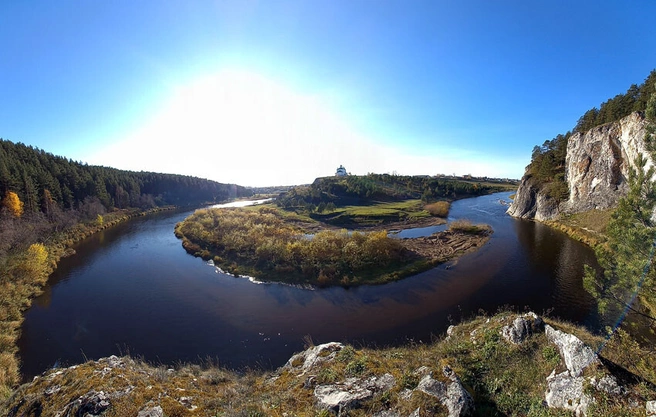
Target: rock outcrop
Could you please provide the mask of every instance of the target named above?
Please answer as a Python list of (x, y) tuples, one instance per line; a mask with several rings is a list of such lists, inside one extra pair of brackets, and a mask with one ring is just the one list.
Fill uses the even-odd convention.
[(393, 388), (396, 383), (394, 377), (390, 374), (385, 374), (380, 377), (372, 377), (365, 380), (357, 378), (349, 378), (342, 382), (317, 386), (314, 391), (314, 395), (317, 400), (317, 405), (321, 408), (332, 411), (339, 415), (342, 411), (358, 407), (360, 403), (370, 399), (377, 393), (386, 392)]
[(360, 350), (337, 343), (327, 343), (311, 347), (291, 357), (286, 365), (272, 372), (239, 374), (217, 368), (190, 364), (169, 368), (165, 366), (155, 367), (134, 359), (114, 356), (62, 369), (52, 369), (19, 388), (5, 404), (0, 404), (0, 415), (10, 417), (27, 416), (90, 416), (127, 415), (139, 417), (155, 417), (183, 415), (370, 415), (375, 417), (464, 416), (482, 413), (529, 415), (532, 410), (541, 415), (552, 414), (547, 408), (554, 408), (566, 413), (601, 416), (628, 415), (656, 416), (656, 390), (648, 384), (637, 384), (638, 379), (609, 360), (607, 355), (602, 359), (576, 335), (563, 331), (570, 328), (587, 341), (601, 341), (597, 337), (555, 320), (544, 321), (534, 313), (521, 314), (502, 313), (489, 317), (482, 317), (450, 327), (449, 337), (430, 345), (414, 345), (410, 347)]
[(345, 348), (343, 344), (336, 342), (329, 342), (331, 343), (322, 344), (317, 346), (313, 346), (291, 357), (283, 367), (282, 370), (292, 370), (302, 375), (313, 368), (315, 366), (323, 362), (334, 359), (335, 355), (342, 349)]
[(511, 325), (504, 326), (502, 329), (502, 335), (505, 339), (514, 344), (520, 344), (533, 333), (541, 331), (544, 329), (544, 321), (534, 313), (531, 312), (521, 317), (517, 317)]
[(471, 396), (463, 386), (459, 378), (449, 366), (443, 367), (443, 374), (450, 381), (446, 383), (434, 379), (430, 374), (423, 377), (418, 386), (417, 390), (436, 398), (447, 408), (449, 417), (467, 416), (472, 415), (475, 409), (474, 402)]
[(568, 371), (573, 377), (577, 377), (582, 373), (585, 368), (591, 364), (599, 361), (598, 357), (590, 347), (585, 345), (580, 339), (573, 335), (557, 330), (546, 324), (545, 330), (546, 338), (558, 347), (560, 354), (564, 361)]
[(507, 211), (507, 213), (514, 217), (529, 219), (535, 219), (541, 221), (556, 218), (559, 212), (558, 205), (544, 194), (540, 192), (540, 188), (534, 179), (529, 177), (524, 177), (520, 185), (513, 201)]
[(555, 219), (561, 213), (576, 213), (596, 209), (605, 209), (615, 206), (620, 198), (628, 191), (627, 179), (630, 168), (636, 168), (634, 163), (638, 155), (643, 155), (648, 161), (648, 166), (652, 165), (644, 141), (646, 122), (641, 113), (635, 112), (621, 120), (596, 127), (584, 133), (576, 133), (569, 138), (567, 147), (565, 175), (569, 189), (569, 198), (558, 205), (543, 193), (532, 178), (528, 175), (523, 178), (514, 200), (507, 211), (514, 217), (542, 220)]

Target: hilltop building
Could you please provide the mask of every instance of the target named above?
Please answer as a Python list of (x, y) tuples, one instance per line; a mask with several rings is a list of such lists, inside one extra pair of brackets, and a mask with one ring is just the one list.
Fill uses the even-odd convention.
[(335, 175), (336, 176), (340, 177), (341, 176), (346, 176), (347, 174), (346, 170), (341, 164), (337, 169)]

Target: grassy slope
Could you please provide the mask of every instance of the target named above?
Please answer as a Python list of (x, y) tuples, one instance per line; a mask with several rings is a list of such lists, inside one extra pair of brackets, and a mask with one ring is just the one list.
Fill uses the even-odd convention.
[(592, 210), (574, 214), (562, 215), (560, 219), (546, 222), (545, 223), (565, 233), (572, 238), (593, 247), (606, 241), (605, 232), (614, 209), (607, 209), (605, 210)]
[(424, 208), (424, 203), (417, 199), (412, 199), (408, 200), (395, 202), (384, 202), (372, 201), (364, 205), (350, 205), (341, 207), (337, 207), (334, 211), (324, 214), (313, 214), (311, 218), (336, 226), (358, 227), (377, 226), (398, 222), (411, 221), (430, 218), (431, 216)]
[[(196, 365), (180, 365), (170, 371), (164, 366), (156, 367), (126, 358), (124, 368), (104, 371), (106, 364), (91, 362), (61, 373), (50, 371), (30, 384), (22, 387), (6, 407), (17, 407), (18, 415), (40, 407), (44, 415), (53, 415), (71, 401), (93, 390), (112, 394), (132, 386), (130, 394), (113, 401), (105, 416), (135, 415), (148, 404), (161, 406), (167, 416), (330, 416), (327, 412), (316, 409), (311, 385), (305, 386), (310, 374), (318, 384), (338, 382), (350, 377), (365, 378), (391, 372), (397, 383), (388, 393), (380, 394), (362, 404), (361, 408), (347, 411), (348, 416), (369, 416), (384, 410), (393, 409), (401, 415), (408, 415), (419, 407), (422, 415), (446, 415), (444, 408), (434, 399), (418, 391), (405, 399), (403, 390), (416, 388), (420, 378), (415, 372), (419, 367), (427, 367), (436, 378), (447, 363), (458, 374), (476, 402), (477, 415), (556, 416), (570, 416), (562, 411), (546, 409), (543, 405), (547, 376), (555, 369), (562, 369), (563, 365), (556, 348), (546, 340), (545, 334), (535, 334), (520, 346), (510, 345), (500, 335), (501, 327), (512, 322), (517, 315), (505, 312), (491, 317), (479, 317), (456, 326), (450, 338), (440, 338), (431, 344), (412, 343), (402, 347), (376, 349), (345, 347), (334, 360), (319, 364), (307, 375), (281, 370), (272, 373), (254, 370), (238, 373), (219, 368), (212, 364)], [(644, 379), (631, 379), (623, 383), (635, 391), (634, 398), (642, 401), (656, 398), (655, 381), (656, 357), (635, 344), (623, 334), (618, 334), (601, 351), (602, 356)], [(644, 407), (629, 409), (624, 398), (598, 396), (588, 415), (603, 416), (644, 416)], [(602, 339), (568, 323), (546, 319), (550, 325), (576, 335), (593, 347), (600, 346)], [(48, 396), (43, 394), (46, 387), (59, 387), (59, 394)], [(193, 412), (179, 401), (186, 396), (196, 408)]]

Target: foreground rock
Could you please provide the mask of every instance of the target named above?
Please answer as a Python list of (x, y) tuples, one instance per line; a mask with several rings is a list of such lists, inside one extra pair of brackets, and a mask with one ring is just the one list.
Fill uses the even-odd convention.
[(555, 369), (547, 378), (548, 389), (545, 393), (545, 400), (549, 408), (556, 408), (574, 411), (577, 416), (582, 414), (585, 415), (589, 406), (592, 401), (592, 397), (584, 392), (584, 385), (585, 379), (582, 377), (573, 377), (568, 370), (557, 375)]
[(330, 360), (334, 359), (336, 354), (345, 347), (343, 344), (336, 342), (332, 342), (311, 347), (291, 357), (283, 367), (283, 370), (293, 371), (298, 373), (298, 375), (303, 375), (317, 365)]
[(443, 368), (443, 374), (450, 381), (445, 383), (434, 379), (431, 375), (427, 375), (422, 378), (417, 389), (438, 399), (448, 410), (448, 417), (468, 416), (473, 415), (475, 409), (474, 402), (471, 396), (463, 386), (459, 378), (448, 365)]
[[(593, 350), (574, 334), (563, 330), (574, 327), (552, 320), (544, 320), (532, 313), (522, 314), (503, 313), (490, 317), (481, 317), (450, 327), (448, 337), (429, 345), (415, 343), (402, 348), (358, 349), (339, 343), (327, 343), (311, 347), (292, 356), (285, 365), (274, 372), (253, 371), (241, 374), (216, 368), (187, 365), (174, 368), (152, 366), (130, 358), (110, 357), (62, 369), (50, 370), (17, 390), (9, 401), (0, 408), (0, 416), (133, 416), (142, 417), (226, 415), (335, 415), (391, 417), (464, 416), (493, 412), (500, 415), (549, 415), (561, 413), (595, 416), (636, 415), (642, 417), (656, 414), (656, 390), (647, 383), (636, 387), (638, 376), (617, 378), (606, 368), (607, 358), (600, 359)], [(650, 361), (644, 351), (630, 351), (631, 356)], [(580, 329), (575, 330), (587, 340), (600, 340)], [(630, 360), (613, 368), (631, 366)]]
[(314, 395), (320, 408), (327, 409), (338, 414), (345, 410), (358, 407), (363, 402), (372, 398), (375, 394), (388, 391), (397, 383), (391, 374), (385, 374), (380, 377), (372, 377), (365, 380), (354, 378), (350, 378), (340, 383), (317, 386), (314, 391)]
[(505, 339), (514, 344), (520, 344), (534, 333), (544, 331), (544, 321), (534, 313), (531, 312), (521, 317), (517, 317), (511, 325), (504, 326), (502, 329), (502, 335)]
[(592, 349), (575, 336), (570, 334), (559, 331), (548, 325), (545, 325), (545, 332), (547, 339), (558, 347), (560, 354), (564, 361), (568, 371), (572, 377), (579, 377), (585, 368), (594, 363), (599, 363), (599, 359)]

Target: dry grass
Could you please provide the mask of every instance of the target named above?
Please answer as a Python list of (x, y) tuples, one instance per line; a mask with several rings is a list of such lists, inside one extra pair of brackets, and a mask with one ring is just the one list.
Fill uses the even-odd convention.
[(16, 343), (23, 319), (22, 313), (30, 307), (33, 298), (39, 295), (47, 281), (50, 274), (56, 267), (58, 262), (67, 252), (72, 245), (93, 234), (135, 217), (144, 215), (148, 213), (168, 210), (173, 207), (157, 208), (144, 212), (137, 210), (127, 210), (109, 213), (105, 217), (104, 223), (100, 226), (94, 223), (85, 224), (80, 223), (65, 231), (43, 240), (49, 241), (47, 245), (36, 244), (30, 245), (23, 253), (13, 253), (0, 261), (0, 404), (8, 397), (20, 381), (19, 366)]
[(450, 208), (450, 203), (447, 201), (440, 201), (428, 204), (423, 208), (427, 211), (433, 216), (444, 218), (447, 218)]
[(478, 234), (487, 233), (490, 229), (490, 226), (481, 224), (477, 225), (472, 224), (470, 220), (464, 219), (460, 219), (454, 221), (449, 224), (449, 230), (456, 232), (460, 232), (470, 234)]
[(585, 212), (574, 214), (561, 216), (558, 220), (544, 222), (550, 226), (565, 233), (572, 238), (585, 244), (594, 247), (605, 242), (606, 238), (605, 233), (612, 214), (615, 209), (607, 209), (605, 210), (592, 210)]

